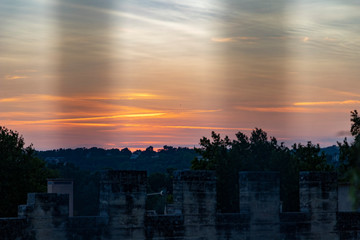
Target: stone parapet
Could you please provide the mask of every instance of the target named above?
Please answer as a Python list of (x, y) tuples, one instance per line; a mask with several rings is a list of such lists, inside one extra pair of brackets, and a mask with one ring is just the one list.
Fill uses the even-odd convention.
[(92, 240), (139, 239), (164, 240), (168, 239), (179, 240), (256, 240), (261, 239), (308, 240), (349, 240), (360, 239), (360, 212), (338, 212), (337, 204), (338, 199), (336, 174), (327, 172), (301, 172), (299, 182), (300, 206), (301, 212), (285, 213), (280, 212), (280, 181), (278, 172), (239, 172), (239, 181), (240, 213), (217, 213), (216, 174), (212, 171), (179, 171), (175, 173), (173, 190), (174, 198), (174, 205), (173, 214), (163, 215), (145, 215), (146, 189), (147, 179), (145, 171), (110, 171), (102, 173), (100, 185), (100, 207), (99, 216), (81, 217), (69, 217), (69, 196), (61, 194), (34, 193), (28, 194), (27, 204), (18, 207), (19, 218), (6, 218), (0, 219), (0, 240)]
[(118, 171), (110, 170), (112, 171), (103, 172), (101, 176), (100, 187), (100, 194), (99, 215), (107, 219), (108, 223), (107, 232), (111, 239), (144, 239), (145, 237), (144, 227), (145, 217), (146, 190), (147, 176), (145, 171)]

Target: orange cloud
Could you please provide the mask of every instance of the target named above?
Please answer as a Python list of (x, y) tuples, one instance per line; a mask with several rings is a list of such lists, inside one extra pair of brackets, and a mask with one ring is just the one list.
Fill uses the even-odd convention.
[(0, 99), (0, 102), (17, 102), (21, 101), (21, 98), (2, 98), (4, 99)]
[(115, 124), (99, 123), (65, 123), (63, 124), (68, 125), (82, 127), (103, 127), (116, 126)]
[(49, 95), (33, 94), (27, 94), (29, 95), (24, 95), (20, 97), (4, 98), (0, 99), (0, 102), (26, 102), (43, 101), (62, 101), (69, 100), (67, 101), (74, 100), (74, 99), (66, 97), (62, 97)]
[(107, 146), (111, 146), (109, 147), (116, 146), (116, 144), (112, 143), (106, 143), (103, 145)]
[(269, 37), (269, 39), (282, 40), (290, 39), (292, 37), (288, 36), (279, 36), (277, 37)]
[(236, 42), (240, 40), (245, 41), (252, 41), (250, 42), (248, 43), (254, 43), (253, 41), (259, 39), (256, 37), (231, 37), (229, 38), (212, 38), (211, 40), (214, 42), (226, 43), (227, 42)]
[[(238, 106), (240, 107), (236, 107), (236, 109), (241, 110), (247, 111), (264, 112), (277, 112), (281, 113), (302, 112), (308, 112), (312, 109), (305, 108), (293, 107), (246, 107)], [(316, 112), (318, 111), (313, 111)]]
[(189, 113), (212, 113), (222, 111), (221, 109), (217, 109), (211, 110), (212, 109), (208, 110), (190, 110)]
[(11, 111), (13, 112), (0, 112), (0, 117), (2, 118), (6, 118), (23, 117), (37, 117), (42, 115), (44, 116), (48, 116), (52, 114), (49, 112), (35, 112), (37, 113), (31, 112), (15, 112)]
[[(157, 128), (174, 129), (191, 129), (210, 130), (233, 130), (250, 131), (254, 129), (248, 128), (239, 128), (221, 127), (203, 126), (199, 126), (179, 125), (160, 125), (140, 124), (130, 124), (124, 123), (126, 124), (118, 124), (124, 127), (133, 127), (142, 131), (144, 129), (151, 129), (152, 131)], [(115, 129), (113, 130), (108, 130), (111, 131), (120, 131), (120, 129)]]
[(237, 41), (233, 38), (212, 38), (211, 41), (216, 42), (224, 43), (225, 42), (233, 42)]
[(344, 91), (340, 91), (332, 89), (328, 90), (339, 94), (355, 97), (360, 97), (360, 94), (350, 92)]
[(236, 37), (236, 39), (243, 40), (256, 40), (259, 38), (255, 37)]
[(269, 112), (290, 113), (311, 113), (326, 112), (333, 111), (333, 110), (321, 108), (315, 108), (312, 106), (331, 106), (338, 105), (355, 104), (359, 104), (360, 100), (348, 100), (344, 101), (330, 101), (308, 102), (295, 102), (292, 106), (276, 107), (251, 107), (239, 106), (235, 109), (247, 111), (262, 112)]
[[(4, 109), (2, 106), (3, 112), (7, 112), (6, 109), (10, 111), (14, 109), (20, 110), (21, 108), (23, 112), (33, 113), (33, 117), (39, 117), (39, 112), (43, 112), (44, 109), (47, 109), (48, 113), (45, 117), (41, 117), (40, 119), (59, 118), (93, 117), (102, 117), (107, 116), (106, 118), (110, 118), (109, 116), (113, 116), (112, 118), (125, 117), (129, 118), (134, 117), (143, 117), (138, 114), (150, 114), (159, 113), (160, 110), (149, 109), (140, 107), (145, 105), (140, 102), (135, 104), (131, 104), (128, 102), (122, 102), (122, 103), (111, 101), (114, 100), (126, 99), (131, 101), (135, 99), (139, 99), (139, 101), (146, 101), (152, 99), (168, 98), (166, 96), (162, 96), (151, 94), (135, 93), (133, 94), (106, 96), (104, 97), (83, 96), (65, 97), (59, 96), (30, 94), (18, 97), (0, 98), (0, 105), (6, 104)], [(61, 112), (57, 111), (57, 109), (52, 107), (53, 106), (61, 106)], [(13, 115), (9, 113), (6, 117), (10, 120)], [(163, 117), (170, 117), (163, 114)], [(160, 113), (155, 115), (160, 117)], [(34, 103), (32, 104), (24, 104), (26, 103)], [(160, 111), (164, 114), (164, 110)], [(144, 115), (148, 117), (152, 115)], [(115, 116), (117, 115), (124, 115), (122, 116)], [(129, 103), (132, 106), (128, 106)]]
[(155, 99), (159, 100), (164, 99), (168, 99), (171, 97), (167, 96), (159, 95), (147, 93), (126, 93), (122, 94), (118, 94), (104, 97), (105, 96), (73, 96), (67, 97), (50, 95), (40, 94), (30, 94), (24, 95), (20, 97), (6, 98), (0, 99), (0, 102), (23, 102), (44, 101), (70, 101), (75, 102), (73, 101), (100, 100), (121, 100), (150, 99)]
[[(22, 125), (22, 124), (26, 125), (27, 124), (44, 124), (64, 122), (70, 122), (70, 125), (74, 120), (75, 122), (82, 121), (86, 121), (103, 120), (110, 119), (131, 118), (137, 118), (156, 117), (161, 116), (166, 114), (165, 113), (158, 113), (142, 113), (132, 114), (112, 115), (106, 116), (90, 117), (70, 118), (57, 119), (53, 119), (33, 120), (13, 121), (10, 122), (10, 124)], [(78, 123), (81, 124), (93, 124), (91, 123)]]
[(117, 94), (110, 96), (105, 96), (107, 97), (101, 96), (86, 96), (80, 97), (82, 96), (78, 97), (83, 100), (123, 100), (123, 99), (127, 100), (144, 99), (155, 100), (159, 100), (173, 98), (173, 97), (162, 95), (153, 94), (149, 93), (125, 93), (121, 94)]
[(250, 131), (253, 129), (245, 128), (233, 128), (223, 127), (219, 127), (197, 126), (183, 126), (179, 125), (181, 126), (159, 126), (157, 127), (164, 128), (168, 128), (185, 129), (197, 129), (214, 130), (241, 130)]
[(297, 102), (292, 105), (299, 106), (306, 106), (323, 105), (338, 105), (355, 104), (359, 104), (360, 102), (360, 100), (347, 100), (343, 101), (329, 101), (311, 102)]
[(5, 79), (9, 80), (24, 79), (28, 78), (28, 76), (24, 76), (12, 75), (8, 75), (4, 77), (6, 78)]
[(130, 142), (130, 141), (128, 142), (120, 142), (120, 144), (122, 144), (126, 146), (130, 145), (134, 145), (147, 144), (161, 144), (164, 142), (156, 141), (134, 141)]

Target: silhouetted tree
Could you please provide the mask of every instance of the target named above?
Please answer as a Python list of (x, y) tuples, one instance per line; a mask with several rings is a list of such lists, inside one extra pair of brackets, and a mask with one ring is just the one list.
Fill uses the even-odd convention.
[(44, 161), (41, 160), (35, 156), (35, 152), (32, 145), (25, 147), (24, 139), (15, 131), (10, 130), (4, 127), (0, 126), (0, 205), (0, 209), (1, 217), (12, 217), (17, 216), (17, 206), (26, 203), (27, 193), (32, 192), (42, 192), (46, 191), (46, 179), (50, 177), (54, 177), (55, 173), (47, 168)]
[(319, 144), (315, 145), (310, 142), (312, 141), (310, 141), (305, 145), (300, 144), (295, 144), (292, 146), (293, 152), (293, 156), (295, 159), (299, 167), (300, 172), (301, 171), (329, 171), (334, 169), (327, 163), (327, 159), (325, 153), (321, 151)]
[(129, 157), (133, 154), (132, 153), (128, 148), (124, 148), (119, 152), (122, 152), (120, 153)]
[(268, 137), (266, 132), (256, 127), (251, 133), (250, 138), (240, 131), (236, 135), (236, 140), (231, 141), (227, 136), (223, 139), (213, 131), (210, 139), (203, 137), (200, 141), (200, 148), (195, 150), (202, 156), (195, 158), (192, 162), (192, 169), (197, 170), (215, 170), (217, 174), (217, 198), (219, 211), (224, 212), (235, 212), (239, 210), (238, 181), (238, 171), (278, 171), (280, 174), (280, 198), (283, 203), (283, 211), (298, 211), (299, 202), (298, 185), (299, 170), (316, 171), (320, 171), (329, 170), (330, 168), (326, 163), (326, 158), (324, 154), (320, 154), (320, 149), (319, 145), (314, 145), (310, 142), (304, 146), (300, 144), (293, 146), (292, 152), (282, 143), (279, 144), (275, 137)]
[(354, 208), (358, 208), (360, 205), (360, 118), (357, 110), (351, 111), (351, 125), (350, 132), (354, 139), (352, 143), (349, 143), (345, 137), (343, 143), (337, 142), (340, 149), (339, 161), (340, 161), (339, 167), (338, 169), (340, 180), (345, 181), (350, 181), (351, 185), (351, 191), (352, 197), (354, 201)]
[[(227, 136), (223, 139), (219, 135), (212, 131), (212, 140), (203, 137), (200, 141), (200, 148), (195, 150), (201, 155), (201, 158), (195, 158), (192, 162), (192, 169), (197, 169), (216, 170), (218, 182), (217, 183), (218, 189), (217, 193), (218, 209), (222, 212), (235, 212), (239, 210), (238, 181), (238, 171), (279, 171), (282, 176), (289, 176), (285, 173), (290, 169), (290, 163), (291, 159), (289, 150), (282, 144), (279, 145), (275, 137), (268, 138), (266, 132), (257, 128), (252, 131), (250, 138), (239, 131), (236, 135), (236, 140), (231, 141)], [(282, 181), (282, 189), (287, 188), (286, 184), (293, 181)], [(284, 194), (280, 197), (289, 198), (288, 194)]]

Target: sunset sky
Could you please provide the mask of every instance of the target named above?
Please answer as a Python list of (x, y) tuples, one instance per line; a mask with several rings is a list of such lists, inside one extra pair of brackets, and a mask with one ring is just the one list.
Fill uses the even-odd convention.
[(0, 125), (21, 132), (27, 144), (33, 143), (35, 148), (39, 150), (58, 148), (93, 147), (138, 149), (152, 145), (155, 149), (165, 145), (194, 147), (202, 136), (209, 136), (212, 130), (233, 138), (238, 130), (248, 134), (255, 127), (261, 128), (289, 146), (296, 142), (305, 143), (309, 140), (324, 147), (334, 144), (349, 135), (351, 110), (360, 108), (360, 3), (356, 0), (181, 0), (0, 0)]

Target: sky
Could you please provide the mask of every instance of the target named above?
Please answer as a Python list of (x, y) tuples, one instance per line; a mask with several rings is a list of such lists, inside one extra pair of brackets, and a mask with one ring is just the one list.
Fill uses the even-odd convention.
[(61, 148), (92, 147), (143, 149), (150, 145), (156, 148), (166, 145), (188, 147), (198, 146), (201, 136), (210, 137), (211, 130), (234, 139), (238, 130), (248, 135), (256, 126), (289, 146), (294, 143), (318, 142), (322, 147), (333, 145), (349, 136), (350, 122), (350, 111), (360, 107), (360, 4), (355, 0), (202, 0), (196, 1), (186, 0), (0, 0), (0, 125), (17, 131), (38, 150)]

